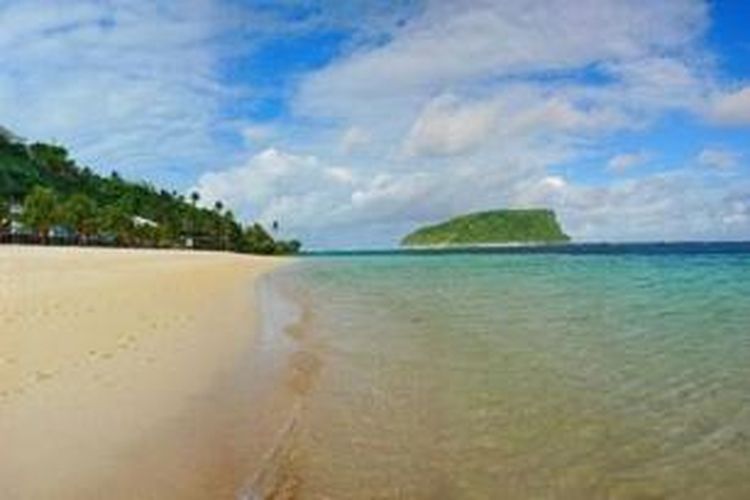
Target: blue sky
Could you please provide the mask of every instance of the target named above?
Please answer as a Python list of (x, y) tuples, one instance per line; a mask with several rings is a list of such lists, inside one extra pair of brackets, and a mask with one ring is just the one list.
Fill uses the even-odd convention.
[(750, 5), (744, 1), (548, 0), (357, 1), (125, 0), (0, 0), (0, 124), (29, 139), (61, 141), (84, 164), (182, 191), (199, 190), (208, 205), (218, 198), (247, 220), (279, 220), (283, 231), (314, 247), (390, 246), (413, 227), (467, 211), (501, 207), (554, 207), (567, 231), (579, 240), (632, 240), (750, 239)]

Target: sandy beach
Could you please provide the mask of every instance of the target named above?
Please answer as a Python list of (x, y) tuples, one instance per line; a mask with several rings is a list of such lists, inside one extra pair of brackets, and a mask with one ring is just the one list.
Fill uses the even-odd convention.
[[(0, 496), (5, 499), (130, 498), (235, 498), (238, 486), (253, 470), (269, 443), (264, 441), (274, 427), (270, 404), (262, 415), (238, 381), (248, 376), (245, 358), (251, 350), (258, 323), (254, 280), (282, 263), (283, 259), (215, 253), (64, 248), (0, 247)], [(237, 432), (246, 432), (257, 439), (238, 440)]]

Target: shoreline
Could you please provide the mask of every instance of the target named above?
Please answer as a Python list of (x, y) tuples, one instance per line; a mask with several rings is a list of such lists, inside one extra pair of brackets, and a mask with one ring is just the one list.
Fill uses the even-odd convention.
[[(4, 498), (131, 498), (141, 496), (180, 498), (232, 498), (268, 444), (263, 436), (274, 426), (273, 412), (263, 415), (243, 381), (254, 373), (248, 362), (260, 325), (256, 280), (292, 259), (205, 252), (0, 246), (0, 314), (4, 326), (0, 334), (0, 438), (4, 444), (0, 462), (0, 485)], [(283, 399), (267, 393), (270, 408), (283, 408)], [(250, 444), (237, 439), (237, 433), (255, 437)]]

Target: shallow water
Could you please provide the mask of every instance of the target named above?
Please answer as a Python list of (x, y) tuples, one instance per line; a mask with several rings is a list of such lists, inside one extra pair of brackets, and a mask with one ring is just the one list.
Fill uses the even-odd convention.
[(286, 363), (286, 385), (297, 396), (294, 431), (285, 436), (285, 457), (274, 459), (293, 497), (310, 498), (750, 498), (750, 254), (744, 252), (672, 254), (642, 252), (638, 254), (486, 254), (312, 258), (274, 274), (266, 285), (295, 305), (298, 322), (267, 333), (275, 356)]

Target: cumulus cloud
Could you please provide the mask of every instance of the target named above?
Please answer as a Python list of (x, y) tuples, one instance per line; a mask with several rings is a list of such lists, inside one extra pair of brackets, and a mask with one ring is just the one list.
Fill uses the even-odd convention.
[(291, 154), (274, 148), (269, 148), (251, 156), (244, 164), (224, 170), (207, 172), (201, 175), (194, 189), (200, 193), (202, 199), (209, 203), (220, 199), (243, 214), (265, 222), (278, 220), (293, 228), (318, 228), (321, 224), (329, 223), (341, 209), (341, 201), (347, 197), (356, 181), (355, 172), (345, 167), (324, 165), (316, 156)]
[(410, 155), (452, 155), (467, 152), (485, 139), (495, 124), (499, 110), (496, 103), (462, 103), (454, 96), (449, 94), (440, 96), (428, 103), (413, 125), (404, 145), (405, 152)]
[(606, 167), (608, 171), (620, 174), (634, 167), (642, 164), (649, 159), (649, 154), (642, 151), (640, 152), (618, 154), (612, 157), (608, 161)]
[(227, 200), (263, 222), (279, 220), (286, 234), (304, 238), (310, 247), (393, 243), (408, 231), (419, 225), (440, 220), (462, 212), (493, 207), (529, 208), (550, 207), (556, 210), (567, 232), (579, 240), (615, 240), (620, 241), (717, 238), (734, 239), (750, 231), (750, 184), (740, 178), (734, 179), (730, 187), (714, 177), (703, 177), (701, 171), (686, 168), (670, 173), (655, 174), (596, 186), (574, 182), (562, 175), (551, 175), (531, 157), (502, 158), (491, 168), (467, 165), (452, 168), (380, 173), (370, 177), (358, 175), (355, 168), (330, 166), (319, 158), (269, 149), (253, 156), (242, 166), (203, 175), (197, 187), (207, 202), (217, 199)]
[(718, 94), (713, 98), (707, 111), (708, 117), (718, 124), (727, 125), (750, 125), (750, 85), (735, 91)]
[(221, 14), (210, 0), (191, 0), (179, 4), (157, 3), (144, 0), (113, 1), (75, 0), (53, 3), (37, 0), (20, 0), (0, 4), (0, 50), (2, 61), (0, 76), (0, 107), (3, 123), (23, 136), (40, 140), (57, 140), (73, 148), (76, 157), (95, 167), (120, 170), (140, 176), (147, 173), (153, 178), (167, 173), (167, 165), (184, 165), (188, 174), (222, 149), (213, 134), (222, 129), (221, 108), (227, 90), (219, 83), (219, 50), (214, 41), (221, 30)]
[[(265, 222), (278, 220), (285, 230), (315, 246), (328, 241), (341, 243), (360, 230), (377, 227), (379, 232), (369, 235), (381, 244), (398, 239), (400, 232), (415, 224), (449, 216), (468, 208), (477, 209), (506, 203), (507, 187), (514, 185), (523, 178), (543, 174), (535, 160), (524, 161), (510, 157), (499, 159), (495, 169), (489, 170), (469, 165), (439, 169), (424, 169), (403, 171), (382, 169), (371, 175), (364, 175), (361, 170), (348, 165), (334, 165), (314, 155), (302, 155), (269, 148), (251, 156), (238, 166), (206, 173), (201, 176), (195, 188), (207, 204), (220, 199), (247, 217)], [(484, 180), (480, 190), (476, 184), (480, 176)]]
[(279, 133), (274, 126), (267, 124), (249, 124), (242, 127), (241, 131), (241, 135), (250, 146), (253, 146), (265, 144)]
[(340, 144), (339, 143), (340, 149), (343, 153), (348, 155), (353, 153), (369, 143), (371, 139), (370, 135), (362, 128), (357, 126), (351, 126), (345, 130), (345, 132), (341, 135)]
[[(360, 44), (319, 70), (301, 78), (291, 104), (294, 115), (312, 123), (325, 123), (326, 133), (312, 130), (308, 148), (318, 165), (299, 178), (285, 178), (284, 188), (257, 213), (283, 217), (313, 245), (344, 241), (368, 227), (379, 242), (392, 242), (413, 226), (478, 208), (548, 206), (557, 210), (573, 237), (587, 239), (667, 239), (736, 234), (747, 229), (742, 220), (748, 186), (735, 185), (731, 201), (725, 187), (712, 184), (696, 174), (652, 175), (614, 180), (607, 186), (588, 186), (577, 176), (552, 173), (557, 166), (575, 164), (619, 131), (643, 130), (666, 113), (677, 110), (700, 114), (719, 88), (700, 42), (710, 19), (705, 1), (651, 2), (637, 0), (585, 0), (580, 2), (519, 0), (496, 2), (462, 0), (454, 2), (425, 2), (424, 9), (374, 42)], [(606, 169), (619, 174), (646, 162), (652, 154), (634, 150), (609, 158)], [(288, 185), (310, 185), (310, 178), (317, 179), (314, 189), (299, 189)], [(329, 176), (344, 164), (346, 175)], [(686, 219), (684, 213), (699, 213)], [(331, 151), (339, 152), (334, 162)]]
[[(426, 13), (396, 34), (390, 43), (356, 53), (352, 57), (332, 65), (309, 79), (302, 88), (301, 103), (310, 110), (347, 113), (352, 98), (364, 105), (374, 99), (389, 99), (394, 91), (403, 94), (419, 94), (469, 80), (506, 75), (520, 75), (582, 67), (600, 62), (635, 59), (684, 46), (700, 34), (707, 23), (707, 10), (704, 2), (694, 1), (653, 3), (644, 1), (588, 0), (573, 2), (554, 0), (545, 2), (521, 1), (493, 2), (474, 1), (432, 2)], [(389, 75), (384, 80), (372, 75)]]
[(713, 85), (709, 69), (697, 55), (690, 58), (681, 58), (680, 53), (670, 55), (656, 54), (634, 59), (609, 61), (602, 65), (607, 74), (614, 79), (615, 84), (601, 97), (622, 108), (648, 114), (658, 114), (671, 109), (684, 109), (696, 112), (703, 106)]
[(705, 148), (697, 155), (697, 161), (700, 165), (718, 169), (729, 169), (738, 165), (741, 156), (737, 153), (726, 149), (709, 148)]
[(672, 173), (654, 174), (639, 178), (625, 180), (602, 186), (585, 185), (567, 182), (556, 182), (552, 185), (543, 180), (517, 190), (517, 200), (526, 205), (538, 205), (554, 207), (567, 231), (579, 241), (651, 241), (674, 240), (736, 239), (750, 231), (750, 218), (747, 213), (750, 202), (750, 184), (740, 179), (730, 190), (724, 184), (707, 179), (686, 168)]

